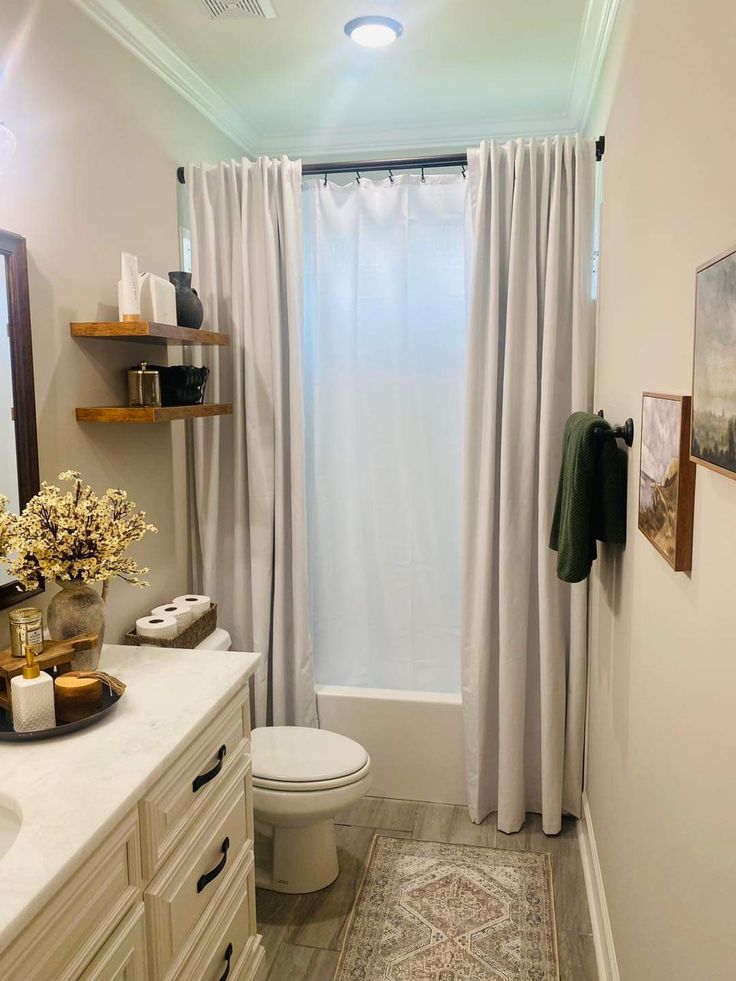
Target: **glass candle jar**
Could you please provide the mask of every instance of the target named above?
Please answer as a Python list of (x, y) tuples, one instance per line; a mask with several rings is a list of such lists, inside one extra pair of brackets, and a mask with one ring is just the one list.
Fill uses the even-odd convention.
[(149, 368), (147, 362), (141, 362), (137, 367), (131, 368), (128, 372), (128, 383), (129, 403), (130, 407), (161, 407), (161, 392), (159, 372)]
[(37, 653), (41, 653), (43, 646), (43, 617), (40, 609), (29, 607), (24, 607), (10, 612), (9, 617), (11, 652), (13, 656), (20, 658), (24, 657), (24, 644), (32, 646)]

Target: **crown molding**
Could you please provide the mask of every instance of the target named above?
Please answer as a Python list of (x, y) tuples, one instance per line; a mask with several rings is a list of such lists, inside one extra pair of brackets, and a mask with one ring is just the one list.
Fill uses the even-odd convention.
[(354, 154), (377, 154), (402, 150), (455, 149), (477, 143), (482, 139), (509, 139), (521, 136), (565, 135), (582, 131), (590, 110), (612, 31), (623, 0), (587, 0), (565, 112), (545, 117), (523, 117), (509, 120), (433, 126), (398, 127), (382, 130), (359, 128), (348, 130), (342, 127), (302, 133), (296, 132), (271, 136), (259, 132), (247, 124), (239, 110), (178, 51), (125, 6), (123, 0), (71, 0), (85, 13), (168, 84), (248, 155), (254, 157), (261, 153), (307, 158), (328, 158)]
[(325, 160), (343, 155), (393, 153), (404, 151), (430, 151), (464, 149), (485, 139), (505, 140), (525, 136), (567, 135), (576, 132), (568, 116), (529, 117), (493, 122), (489, 120), (475, 123), (432, 126), (418, 126), (379, 130), (358, 128), (348, 129), (341, 127), (331, 130), (319, 130), (305, 134), (293, 134), (269, 137), (265, 134), (263, 152), (270, 154)]
[(588, 118), (596, 91), (610, 40), (621, 5), (623, 0), (587, 0), (578, 46), (568, 102), (568, 116), (574, 123), (575, 131), (582, 131)]
[(119, 0), (72, 0), (72, 2), (156, 74), (247, 154), (257, 155), (260, 141), (255, 133), (248, 127), (239, 111), (175, 49), (131, 11)]

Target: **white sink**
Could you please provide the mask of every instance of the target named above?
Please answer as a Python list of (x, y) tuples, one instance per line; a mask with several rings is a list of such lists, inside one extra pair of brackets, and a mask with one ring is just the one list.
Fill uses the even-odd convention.
[(13, 844), (20, 830), (22, 822), (22, 815), (20, 809), (13, 800), (5, 795), (0, 794), (0, 860), (6, 854)]

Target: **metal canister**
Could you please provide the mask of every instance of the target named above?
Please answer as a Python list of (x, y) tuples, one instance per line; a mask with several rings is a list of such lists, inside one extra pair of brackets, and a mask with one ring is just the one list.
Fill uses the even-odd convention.
[(146, 362), (141, 362), (137, 367), (131, 368), (128, 372), (128, 387), (129, 407), (161, 407), (161, 400), (160, 379), (158, 371), (149, 369)]
[(33, 647), (39, 653), (43, 647), (43, 615), (40, 609), (29, 607), (25, 607), (9, 612), (9, 618), (11, 649), (12, 655), (19, 658), (24, 657), (24, 648), (26, 644)]

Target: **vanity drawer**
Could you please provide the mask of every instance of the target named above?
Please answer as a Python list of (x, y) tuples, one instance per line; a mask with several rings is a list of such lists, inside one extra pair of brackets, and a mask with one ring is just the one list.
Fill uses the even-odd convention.
[(165, 977), (172, 962), (185, 945), (193, 930), (212, 904), (216, 908), (233, 878), (233, 870), (241, 854), (252, 851), (246, 802), (246, 787), (250, 779), (250, 760), (243, 750), (233, 762), (229, 780), (200, 823), (192, 832), (193, 837), (182, 842), (164, 868), (144, 892), (152, 977), (157, 980)]
[(265, 950), (260, 941), (260, 937), (252, 937), (248, 942), (239, 962), (234, 966), (226, 981), (265, 981), (266, 962), (265, 957)]
[(247, 969), (257, 967), (264, 954), (256, 933), (255, 900), (255, 877), (252, 853), (243, 853), (240, 858), (231, 883), (202, 934), (194, 939), (191, 952), (186, 958), (184, 966), (174, 973), (175, 981), (219, 981), (225, 976), (231, 981), (241, 977), (247, 977)]
[(148, 977), (145, 926), (145, 911), (143, 903), (139, 903), (128, 915), (95, 958), (92, 964), (81, 977), (79, 981), (145, 981)]
[(167, 773), (145, 796), (140, 803), (143, 873), (145, 880), (153, 877), (184, 834), (189, 822), (195, 822), (217, 792), (227, 780), (239, 749), (249, 747), (249, 722), (246, 690), (228, 705), (218, 717), (173, 764)]
[(0, 958), (0, 978), (9, 981), (77, 981), (129, 909), (141, 897), (140, 844), (137, 814), (135, 810), (109, 834), (102, 845), (88, 858), (83, 860), (79, 869), (22, 932)]

